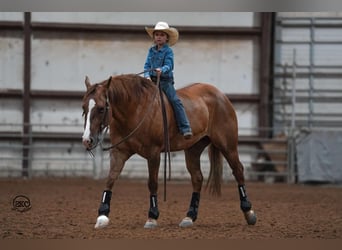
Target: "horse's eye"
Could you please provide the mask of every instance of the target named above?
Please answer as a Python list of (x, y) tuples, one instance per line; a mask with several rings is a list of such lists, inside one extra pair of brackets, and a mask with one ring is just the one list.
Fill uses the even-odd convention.
[(103, 107), (99, 107), (98, 110), (99, 113), (104, 113), (105, 109)]

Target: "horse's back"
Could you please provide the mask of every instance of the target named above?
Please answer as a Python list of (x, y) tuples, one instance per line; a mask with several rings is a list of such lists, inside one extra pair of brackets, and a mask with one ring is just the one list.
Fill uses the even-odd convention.
[(214, 96), (219, 97), (224, 96), (226, 95), (222, 92), (216, 87), (215, 86), (208, 83), (194, 83), (187, 86), (181, 88), (177, 90), (177, 93), (182, 97), (191, 97), (189, 98), (202, 96), (204, 95), (207, 96)]
[(222, 109), (229, 110), (229, 111), (233, 110), (233, 107), (228, 97), (221, 91), (216, 87), (210, 84), (206, 83), (194, 83), (192, 84), (187, 86), (179, 89), (178, 88), (177, 93), (184, 102), (187, 103), (187, 99), (194, 103), (198, 101), (202, 101), (208, 105), (212, 105), (216, 107), (216, 109)]
[(207, 135), (211, 137), (219, 130), (222, 135), (230, 131), (227, 128), (233, 129), (235, 132), (237, 128), (237, 119), (235, 109), (227, 96), (215, 86), (207, 83), (195, 83), (177, 90), (177, 93), (181, 99), (187, 112), (192, 127), (195, 131), (197, 130), (202, 132), (206, 131)]

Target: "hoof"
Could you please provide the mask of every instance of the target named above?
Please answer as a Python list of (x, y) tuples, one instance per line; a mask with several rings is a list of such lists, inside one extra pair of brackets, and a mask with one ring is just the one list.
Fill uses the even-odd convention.
[(193, 226), (193, 220), (189, 217), (185, 217), (181, 222), (179, 225), (181, 227), (186, 228), (184, 227), (189, 227)]
[(257, 218), (253, 210), (250, 210), (244, 213), (246, 221), (247, 221), (248, 225), (255, 225), (257, 220)]
[(157, 221), (154, 219), (149, 218), (146, 222), (144, 226), (144, 228), (151, 229), (155, 228), (156, 226), (157, 228)]
[(95, 226), (95, 229), (98, 229), (106, 227), (109, 223), (109, 219), (108, 217), (104, 215), (99, 215), (101, 216), (98, 216)]

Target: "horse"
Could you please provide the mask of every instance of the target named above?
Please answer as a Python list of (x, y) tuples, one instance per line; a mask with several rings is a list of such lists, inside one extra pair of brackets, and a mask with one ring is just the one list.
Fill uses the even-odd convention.
[(185, 139), (178, 131), (172, 107), (163, 92), (161, 100), (158, 93), (158, 86), (150, 80), (136, 74), (123, 74), (113, 76), (99, 83), (91, 84), (89, 78), (85, 78), (86, 92), (83, 97), (84, 132), (82, 138), (82, 142), (86, 150), (90, 151), (100, 144), (108, 127), (112, 146), (110, 149), (110, 167), (98, 212), (95, 228), (105, 228), (109, 223), (110, 204), (113, 187), (119, 176), (126, 162), (133, 154), (137, 154), (147, 160), (149, 199), (150, 204), (144, 228), (155, 228), (159, 217), (158, 202), (158, 177), (161, 155), (166, 149), (163, 135), (164, 131), (161, 104), (163, 100), (167, 119), (167, 125), (170, 151), (177, 151), (184, 150), (186, 167), (191, 176), (192, 192), (189, 209), (179, 225), (181, 227), (188, 227), (193, 225), (197, 218), (203, 179), (200, 163), (200, 157), (204, 149), (208, 146), (210, 169), (206, 187), (212, 195), (221, 196), (221, 189), (223, 162), (223, 157), (227, 160), (237, 183), (240, 201), (240, 206), (248, 225), (254, 225), (256, 221), (256, 215), (252, 209), (252, 205), (247, 196), (244, 174), (244, 168), (239, 159), (238, 149), (238, 128), (236, 112), (227, 96), (211, 84), (207, 83), (194, 83), (177, 90), (177, 94), (183, 103), (191, 125), (193, 136), (189, 139)]

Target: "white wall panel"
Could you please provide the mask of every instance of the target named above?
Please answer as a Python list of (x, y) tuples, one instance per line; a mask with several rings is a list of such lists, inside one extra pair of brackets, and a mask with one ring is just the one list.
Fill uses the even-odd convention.
[(239, 135), (246, 136), (257, 136), (259, 131), (253, 130), (250, 129), (253, 128), (257, 128), (258, 126), (258, 115), (257, 117), (258, 111), (258, 106), (255, 104), (242, 104), (238, 103), (240, 104), (234, 104), (234, 107), (236, 111), (237, 115), (239, 130)]
[(53, 143), (35, 142), (32, 146), (32, 163), (31, 170), (37, 172), (36, 175), (42, 175), (46, 176), (50, 175), (59, 176), (68, 176), (72, 175), (77, 176), (81, 175), (92, 176), (93, 172), (93, 162), (91, 158), (88, 154), (80, 144), (70, 143), (54, 141)]
[(277, 45), (277, 48), (280, 50), (276, 53), (280, 53), (280, 59), (279, 63), (283, 65), (287, 64), (288, 65), (292, 65), (293, 62), (294, 50), (296, 54), (296, 64), (301, 66), (310, 64), (310, 48), (309, 44), (280, 44), (282, 45)]
[(40, 38), (40, 34), (36, 36), (32, 43), (32, 89), (59, 90), (78, 90), (85, 91), (84, 79), (87, 74), (92, 82), (98, 82), (108, 78), (111, 74), (136, 73), (143, 71), (143, 65), (149, 44), (147, 35), (142, 38), (140, 36), (128, 35), (127, 34), (118, 36), (112, 35), (92, 35), (78, 34), (70, 36), (70, 34), (56, 34), (46, 38)]
[[(135, 36), (126, 34), (119, 37), (102, 35), (94, 37), (84, 36), (80, 37), (76, 36), (62, 35), (58, 39), (54, 36), (50, 39), (36, 37), (33, 42), (32, 81), (31, 85), (33, 90), (76, 90), (85, 91), (84, 80), (85, 75), (88, 75), (93, 83), (105, 80), (110, 74), (137, 73), (142, 71), (148, 47), (151, 45), (147, 36)], [(256, 42), (252, 40), (198, 39), (185, 37), (174, 47), (175, 59), (175, 87), (180, 88), (193, 82), (206, 82), (214, 85), (225, 93), (234, 94), (258, 94), (258, 64), (259, 56)], [(64, 117), (71, 117), (81, 110), (79, 105), (68, 107), (63, 104), (54, 111), (54, 104), (50, 102), (43, 105), (37, 106), (33, 102), (32, 123), (64, 123)], [(255, 106), (249, 111), (245, 109), (244, 113), (238, 115), (241, 125), (246, 127), (257, 126), (257, 110)], [(41, 108), (48, 109), (42, 111)]]
[(0, 21), (23, 21), (24, 19), (24, 13), (22, 12), (0, 12)]
[[(16, 100), (7, 98), (3, 99), (1, 97), (0, 102), (0, 131), (21, 131), (22, 129), (23, 117), (22, 112), (22, 100)], [(17, 126), (16, 126), (12, 124), (17, 124)]]
[(318, 66), (327, 66), (342, 65), (342, 43), (340, 44), (330, 44), (322, 45), (324, 44), (316, 45), (314, 47), (314, 64)]
[(61, 101), (55, 100), (33, 100), (31, 108), (31, 123), (34, 124), (32, 130), (34, 132), (73, 132), (77, 133), (78, 132), (83, 133), (83, 125), (84, 121), (82, 115), (82, 101), (68, 100)]
[(259, 51), (255, 41), (251, 40), (236, 40), (224, 37), (210, 38), (201, 37), (191, 38), (186, 37), (174, 47), (175, 59), (175, 78), (176, 86), (182, 86), (194, 82), (205, 82), (213, 84), (225, 93), (254, 94), (258, 94)]
[(283, 28), (281, 31), (281, 40), (284, 42), (305, 42), (309, 42), (310, 40), (310, 30), (306, 28)]
[(22, 36), (19, 32), (9, 31), (0, 31), (0, 88), (19, 89), (23, 88), (23, 42)]
[[(323, 41), (334, 42), (332, 41), (341, 42), (342, 40), (342, 32), (341, 28), (335, 28), (331, 27), (333, 28), (316, 28), (315, 31), (315, 40), (318, 41)], [(342, 20), (340, 20), (340, 24), (342, 24)]]
[[(84, 78), (87, 74), (92, 82), (98, 82), (108, 78), (110, 74), (137, 73), (142, 71), (148, 49), (151, 44), (147, 35), (130, 35), (126, 34), (118, 36), (98, 35), (89, 35), (71, 36), (67, 34), (56, 37), (52, 36), (48, 39), (36, 36), (32, 43), (32, 89), (59, 90), (85, 90), (84, 83)], [(185, 37), (173, 47), (175, 58), (175, 75), (176, 89), (194, 82), (205, 82), (213, 84), (226, 93), (232, 93), (253, 94), (258, 93), (258, 70), (259, 52), (255, 40), (233, 40), (226, 38), (210, 39)]]
[(1, 158), (0, 163), (0, 177), (19, 177), (21, 176), (22, 166), (22, 142), (20, 141), (0, 141)]

